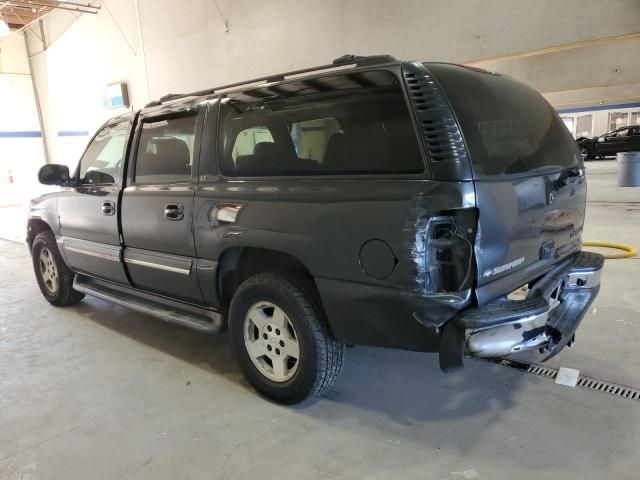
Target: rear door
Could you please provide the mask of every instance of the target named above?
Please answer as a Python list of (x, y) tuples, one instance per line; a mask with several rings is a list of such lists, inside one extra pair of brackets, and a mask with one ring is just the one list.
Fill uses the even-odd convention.
[(586, 186), (581, 159), (573, 139), (555, 111), (541, 95), (531, 88), (504, 76), (453, 65), (429, 64), (429, 68), (446, 92), (461, 128), (472, 166), (478, 212), (478, 229), (475, 245), (477, 268), (477, 294), (481, 302), (514, 289), (544, 273), (550, 266), (580, 248), (586, 198)]
[(74, 269), (93, 276), (124, 284), (128, 282), (121, 260), (121, 246), (118, 228), (118, 199), (123, 183), (122, 178), (125, 150), (132, 119), (128, 118), (110, 123), (99, 130), (89, 144), (81, 159), (79, 166), (75, 174), (75, 185), (65, 188), (59, 198), (58, 206), (61, 234), (57, 241), (68, 262)]
[(129, 183), (123, 192), (121, 217), (124, 243), (124, 260), (133, 285), (140, 289), (194, 303), (202, 302), (195, 266), (195, 250), (192, 220), (196, 166), (200, 143), (201, 115), (196, 107), (175, 107), (141, 116), (137, 128), (132, 157), (130, 163)]

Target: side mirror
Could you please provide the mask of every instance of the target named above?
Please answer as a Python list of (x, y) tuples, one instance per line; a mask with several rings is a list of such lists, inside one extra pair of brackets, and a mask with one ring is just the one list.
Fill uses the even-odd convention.
[(63, 185), (70, 181), (69, 169), (66, 165), (54, 164), (49, 164), (41, 167), (38, 173), (38, 179), (40, 183), (47, 185)]

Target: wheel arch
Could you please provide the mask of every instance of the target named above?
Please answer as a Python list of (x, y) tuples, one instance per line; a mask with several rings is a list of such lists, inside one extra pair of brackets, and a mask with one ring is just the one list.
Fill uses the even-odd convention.
[(49, 224), (45, 221), (40, 218), (34, 217), (28, 218), (27, 229), (27, 238), (26, 238), (29, 248), (31, 249), (36, 236), (41, 233), (47, 231), (51, 232), (53, 235), (53, 230)]
[(306, 265), (294, 255), (278, 250), (255, 247), (239, 246), (234, 246), (226, 249), (221, 253), (217, 271), (216, 285), (218, 296), (223, 307), (228, 310), (233, 295), (239, 286), (248, 278), (259, 273), (270, 271), (283, 271), (306, 276), (313, 282), (314, 288), (318, 292), (312, 273)]

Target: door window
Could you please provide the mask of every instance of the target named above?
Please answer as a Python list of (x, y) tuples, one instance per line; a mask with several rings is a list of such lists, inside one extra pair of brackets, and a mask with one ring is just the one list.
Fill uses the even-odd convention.
[(111, 184), (120, 182), (122, 169), (125, 145), (127, 137), (128, 122), (124, 122), (113, 126), (106, 127), (99, 131), (87, 148), (81, 160), (78, 176), (80, 183), (85, 184)]
[(610, 135), (612, 137), (616, 137), (616, 138), (620, 137), (624, 137), (628, 136), (629, 130), (628, 128), (624, 128), (619, 130), (618, 130)]
[(150, 119), (143, 121), (141, 133), (137, 151), (134, 179), (135, 183), (167, 183), (187, 181), (191, 179), (196, 123), (196, 114), (192, 115), (158, 120)]

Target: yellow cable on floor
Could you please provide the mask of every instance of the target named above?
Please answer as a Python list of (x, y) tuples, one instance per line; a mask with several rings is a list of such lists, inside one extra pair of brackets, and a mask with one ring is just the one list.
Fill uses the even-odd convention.
[(604, 255), (604, 259), (615, 259), (633, 257), (637, 254), (637, 250), (633, 247), (623, 244), (609, 242), (593, 241), (587, 241), (583, 242), (583, 246), (589, 246), (609, 248), (613, 249), (622, 250), (624, 253), (615, 253)]

